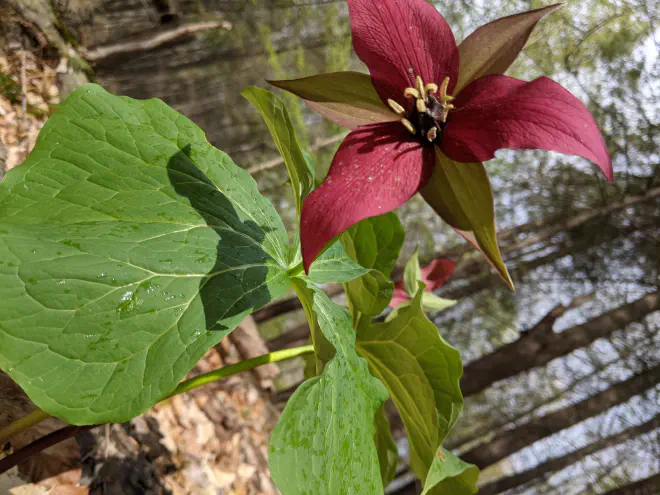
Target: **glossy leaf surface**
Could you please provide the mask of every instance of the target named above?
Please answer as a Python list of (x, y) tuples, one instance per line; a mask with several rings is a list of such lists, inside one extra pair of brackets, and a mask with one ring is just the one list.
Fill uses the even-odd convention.
[(435, 456), (424, 485), (422, 495), (472, 495), (478, 492), (477, 483), (479, 473), (479, 469), (474, 465), (466, 463), (449, 451), (441, 447)]
[(269, 451), (269, 464), (274, 481), (283, 495), (309, 494), (330, 495), (349, 493), (369, 495), (381, 495), (383, 491), (377, 453), (374, 441), (376, 412), (387, 398), (387, 391), (381, 382), (370, 374), (366, 361), (359, 356), (355, 349), (355, 333), (351, 325), (351, 316), (348, 311), (332, 302), (327, 295), (311, 283), (306, 285), (313, 294), (313, 309), (323, 334), (336, 350), (334, 358), (328, 362), (321, 375), (305, 381), (296, 391), (287, 404), (271, 436)]
[(86, 85), (74, 92), (45, 125), (35, 147), (26, 162), (9, 172), (0, 186), (0, 366), (16, 380), (40, 408), (73, 424), (90, 424), (125, 421), (145, 411), (172, 390), (208, 349), (219, 342), (248, 314), (288, 288), (287, 270), (288, 238), (281, 221), (269, 201), (259, 193), (255, 182), (223, 153), (209, 145), (201, 129), (157, 99), (140, 101), (110, 95), (97, 85)]
[(373, 373), (386, 385), (406, 427), (411, 451), (411, 467), (423, 481), (430, 467), (437, 449), (457, 420), (464, 404), (458, 381), (463, 371), (459, 353), (441, 338), (435, 325), (425, 317), (421, 307), (421, 296), (424, 290), (421, 283), (416, 296), (410, 305), (400, 306), (395, 317), (388, 321), (362, 329), (358, 334), (358, 351), (366, 358)]

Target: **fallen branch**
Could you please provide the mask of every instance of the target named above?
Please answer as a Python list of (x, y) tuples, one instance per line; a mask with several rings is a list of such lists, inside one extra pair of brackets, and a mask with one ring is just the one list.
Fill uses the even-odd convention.
[(107, 58), (114, 55), (153, 50), (158, 47), (182, 37), (195, 33), (221, 28), (227, 30), (231, 29), (232, 25), (226, 21), (209, 21), (197, 23), (185, 24), (170, 30), (136, 40), (108, 45), (88, 50), (83, 53), (86, 60), (94, 62)]

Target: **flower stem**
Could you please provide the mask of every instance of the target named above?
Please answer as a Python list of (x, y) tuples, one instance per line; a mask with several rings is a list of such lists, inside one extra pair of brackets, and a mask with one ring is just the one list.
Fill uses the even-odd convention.
[(40, 409), (36, 409), (25, 416), (17, 420), (5, 428), (0, 430), (0, 447), (15, 435), (37, 424), (52, 416)]
[(188, 391), (192, 390), (201, 386), (256, 367), (262, 365), (281, 361), (312, 353), (314, 350), (312, 344), (303, 346), (277, 351), (246, 360), (205, 373), (193, 378), (180, 383), (173, 392), (162, 400), (166, 400), (172, 397)]
[[(308, 345), (277, 351), (231, 365), (223, 367), (182, 382), (168, 395), (162, 400), (166, 400), (176, 395), (192, 390), (201, 386), (262, 365), (281, 361), (312, 353), (314, 349), (312, 345)], [(75, 436), (78, 432), (87, 430), (99, 425), (78, 426), (68, 426), (37, 440), (20, 450), (0, 460), (0, 474), (14, 466), (24, 461), (30, 456), (71, 437)], [(16, 421), (4, 429), (0, 430), (0, 446), (13, 436), (37, 424), (51, 416), (40, 408)]]

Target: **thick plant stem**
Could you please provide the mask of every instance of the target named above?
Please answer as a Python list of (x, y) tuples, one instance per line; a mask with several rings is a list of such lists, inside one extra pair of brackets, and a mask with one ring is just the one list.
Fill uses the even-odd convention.
[[(312, 353), (314, 349), (312, 345), (308, 345), (277, 351), (221, 368), (198, 376), (180, 383), (175, 390), (162, 400), (166, 400), (176, 395), (192, 390), (201, 386), (262, 365), (281, 361)], [(93, 428), (99, 425), (88, 425), (86, 426), (68, 426), (36, 440), (22, 449), (0, 460), (0, 474), (25, 461), (31, 456), (45, 449), (74, 436), (80, 432)], [(18, 420), (0, 432), (0, 438), (3, 444), (12, 436), (48, 418), (49, 414), (38, 408), (37, 410)]]
[(50, 415), (41, 409), (37, 409), (14, 422), (0, 431), (0, 445), (2, 445), (12, 438), (15, 435), (37, 424), (50, 417)]
[(164, 400), (199, 387), (205, 384), (220, 380), (227, 377), (265, 364), (277, 362), (293, 358), (315, 352), (312, 345), (303, 346), (277, 351), (250, 359), (246, 360), (205, 373), (193, 378), (180, 383), (175, 390), (164, 399)]

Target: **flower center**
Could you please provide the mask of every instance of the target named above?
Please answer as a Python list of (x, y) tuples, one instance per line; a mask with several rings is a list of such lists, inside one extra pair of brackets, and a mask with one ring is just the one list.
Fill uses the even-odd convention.
[(421, 77), (417, 75), (415, 88), (409, 87), (404, 90), (404, 96), (408, 99), (414, 99), (414, 104), (411, 111), (407, 112), (401, 105), (392, 99), (388, 99), (388, 103), (394, 112), (401, 117), (400, 123), (412, 134), (416, 135), (418, 131), (430, 142), (434, 141), (440, 133), (446, 122), (448, 113), (454, 106), (450, 102), (455, 98), (446, 94), (450, 78), (446, 76), (439, 87), (434, 83), (429, 83), (425, 85)]

